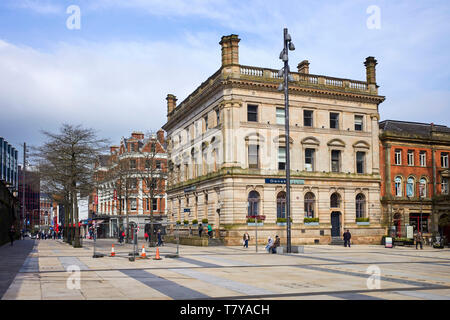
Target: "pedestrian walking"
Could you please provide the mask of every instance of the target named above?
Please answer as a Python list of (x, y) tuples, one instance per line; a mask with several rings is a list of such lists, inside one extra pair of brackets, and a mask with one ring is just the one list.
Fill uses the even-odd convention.
[(209, 224), (208, 223), (207, 229), (209, 238), (212, 238), (212, 226)]
[(279, 239), (278, 235), (276, 235), (275, 240), (272, 246), (272, 253), (275, 254), (277, 250), (275, 249), (280, 246), (280, 237)]
[(350, 246), (350, 244), (351, 234), (348, 229), (347, 229), (345, 233), (343, 235), (344, 242), (344, 246), (347, 247), (347, 244), (349, 248)]
[(202, 235), (203, 228), (202, 224), (199, 224), (198, 230), (199, 236), (200, 238)]
[(248, 248), (248, 245), (250, 238), (249, 234), (246, 231), (243, 236), (243, 247)]
[(162, 230), (158, 229), (157, 236), (157, 246), (161, 246), (162, 244), (162, 236), (161, 231)]
[(416, 248), (416, 250), (418, 250), (418, 246), (420, 243), (420, 248), (422, 251), (423, 247), (423, 242), (424, 240), (422, 236), (421, 232), (417, 232), (415, 236)]
[(271, 249), (273, 245), (273, 240), (269, 235), (267, 244), (266, 246), (265, 249), (269, 254), (271, 251)]
[(14, 237), (16, 232), (15, 227), (14, 225), (11, 225), (9, 232), (10, 242), (11, 240), (11, 246), (13, 246)]

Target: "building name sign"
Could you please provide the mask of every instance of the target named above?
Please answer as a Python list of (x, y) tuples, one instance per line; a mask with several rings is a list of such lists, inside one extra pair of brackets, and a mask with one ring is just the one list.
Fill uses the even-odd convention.
[[(286, 179), (274, 178), (265, 178), (265, 183), (270, 184), (286, 184)], [(290, 182), (290, 184), (297, 185), (304, 185), (304, 180), (300, 179), (291, 179)]]
[(191, 186), (184, 189), (185, 194), (186, 193), (191, 192), (196, 190), (196, 186), (194, 185), (195, 186)]

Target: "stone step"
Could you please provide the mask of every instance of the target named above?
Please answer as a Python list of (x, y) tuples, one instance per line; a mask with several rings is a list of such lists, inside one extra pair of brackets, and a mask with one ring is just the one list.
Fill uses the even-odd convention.
[(332, 241), (331, 241), (330, 245), (344, 245), (344, 240), (339, 237), (332, 237)]

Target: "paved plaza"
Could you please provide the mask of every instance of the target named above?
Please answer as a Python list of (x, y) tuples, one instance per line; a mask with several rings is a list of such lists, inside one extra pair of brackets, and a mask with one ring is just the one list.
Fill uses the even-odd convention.
[[(146, 254), (151, 258), (129, 261), (127, 254), (133, 250), (131, 245), (118, 245), (115, 240), (103, 239), (97, 242), (97, 252), (106, 254), (101, 258), (93, 258), (93, 241), (83, 240), (83, 248), (74, 248), (59, 240), (17, 240), (12, 247), (8, 244), (0, 247), (0, 295), (3, 300), (41, 299), (45, 300), (66, 299), (117, 299), (121, 300), (136, 299), (168, 300), (173, 299), (284, 299), (403, 300), (416, 299), (423, 300), (450, 300), (450, 249), (435, 249), (428, 247), (418, 251), (413, 247), (398, 247), (390, 249), (374, 245), (355, 245), (350, 248), (327, 245), (309, 245), (304, 247), (304, 253), (288, 254), (268, 254), (261, 245), (256, 253), (254, 245), (248, 248), (219, 246), (207, 247), (179, 246), (179, 258), (171, 258), (165, 255), (176, 253), (176, 245), (168, 244), (160, 248), (161, 260), (154, 260), (155, 248), (146, 248)], [(116, 257), (109, 257), (112, 242), (115, 244)]]

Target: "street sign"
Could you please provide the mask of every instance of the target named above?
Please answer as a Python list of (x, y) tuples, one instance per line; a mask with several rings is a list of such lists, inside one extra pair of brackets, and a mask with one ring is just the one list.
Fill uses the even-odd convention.
[[(265, 178), (265, 183), (272, 184), (286, 184), (286, 179), (278, 178)], [(290, 184), (295, 185), (304, 185), (304, 180), (300, 179), (290, 179)]]
[(190, 212), (190, 208), (184, 208), (184, 212)]

